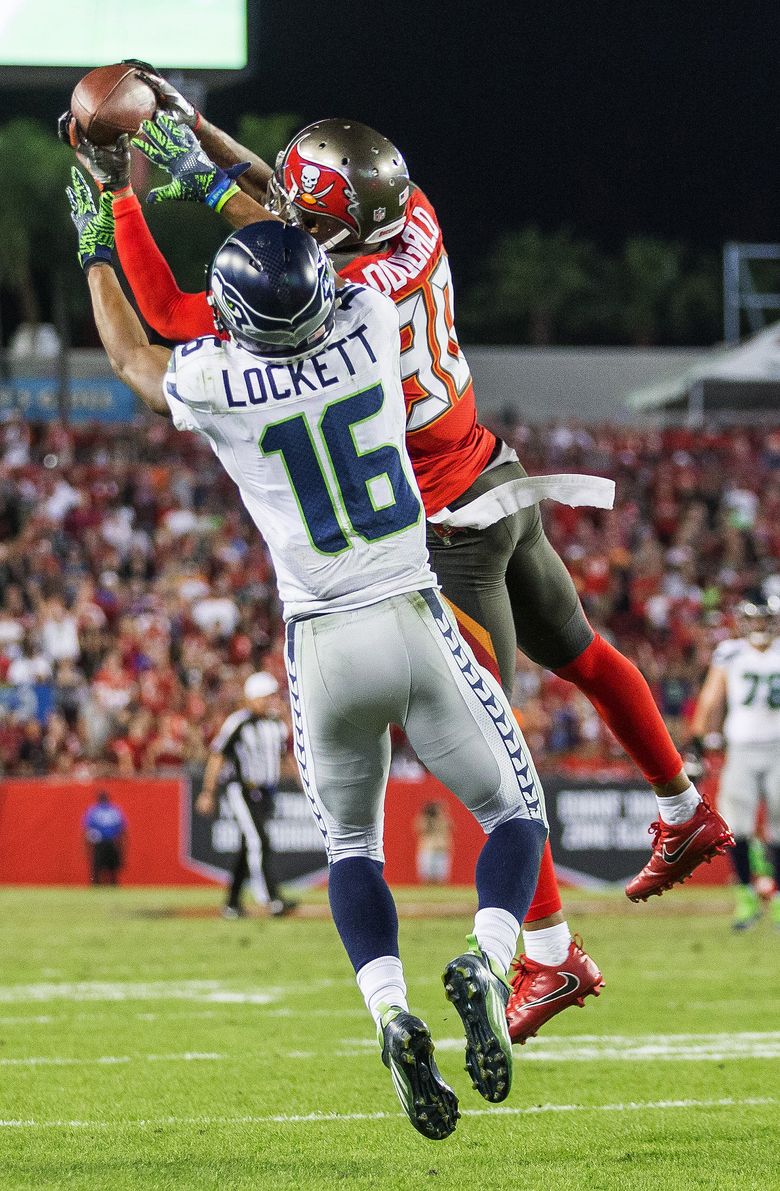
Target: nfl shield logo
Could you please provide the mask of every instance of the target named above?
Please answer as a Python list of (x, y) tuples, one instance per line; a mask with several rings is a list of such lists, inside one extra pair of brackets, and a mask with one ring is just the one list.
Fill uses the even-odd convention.
[(383, 221), (386, 216), (386, 208), (384, 207), (374, 208), (373, 217), (374, 221), (378, 223)]

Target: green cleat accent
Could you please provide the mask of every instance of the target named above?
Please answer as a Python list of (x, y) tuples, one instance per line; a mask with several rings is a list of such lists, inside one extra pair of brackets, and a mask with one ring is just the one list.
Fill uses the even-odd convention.
[(780, 893), (776, 893), (771, 899), (769, 911), (770, 921), (775, 929), (780, 930)]
[(389, 1068), (399, 1101), (414, 1128), (424, 1136), (432, 1140), (443, 1140), (453, 1133), (459, 1116), (457, 1096), (443, 1080), (433, 1057), (434, 1047), (428, 1027), (421, 1019), (396, 1006), (384, 1008), (378, 1028), (378, 1038), (382, 1053), (382, 1062)]
[(462, 1021), (466, 1037), (466, 1071), (471, 1076), (474, 1088), (488, 1101), (496, 1103), (505, 1100), (510, 1091), (512, 1078), (512, 1047), (506, 1020), (506, 1007), (512, 989), (504, 975), (480, 949), (474, 936), (468, 936), (469, 951), (457, 957), (447, 965), (443, 977), (446, 998), (454, 1005)]
[(736, 907), (735, 914), (732, 920), (732, 929), (738, 932), (747, 930), (758, 922), (761, 916), (761, 908), (759, 895), (752, 886), (740, 885), (736, 887)]

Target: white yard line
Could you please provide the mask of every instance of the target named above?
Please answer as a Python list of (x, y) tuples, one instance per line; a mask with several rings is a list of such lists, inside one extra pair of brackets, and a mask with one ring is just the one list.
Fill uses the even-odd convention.
[(27, 1066), (31, 1067), (48, 1066), (115, 1065), (140, 1061), (166, 1063), (175, 1062), (210, 1061), (220, 1061), (228, 1057), (217, 1053), (185, 1052), (180, 1054), (160, 1055), (155, 1054), (87, 1057), (43, 1056), (8, 1057), (0, 1058), (0, 1067)]
[[(529, 1040), (525, 1046), (515, 1051), (518, 1063), (537, 1062), (588, 1062), (658, 1060), (691, 1062), (780, 1058), (780, 1032), (741, 1032), (737, 1033), (661, 1035), (606, 1035), (550, 1036)], [(349, 1039), (347, 1045), (333, 1052), (340, 1057), (352, 1057), (373, 1051), (377, 1045), (372, 1039)], [(462, 1037), (434, 1039), (436, 1048), (443, 1052), (461, 1052), (465, 1043)]]
[(312, 993), (343, 987), (354, 989), (354, 983), (347, 979), (324, 979), (250, 988), (236, 988), (216, 980), (46, 982), (26, 984), (0, 985), (0, 1004), (38, 1003), (55, 1001), (76, 1002), (121, 1002), (135, 1000), (188, 1000), (207, 1003), (269, 1005), (297, 995), (310, 997)]
[(0, 986), (0, 1003), (12, 1004), (60, 1001), (71, 1002), (120, 1002), (136, 1000), (187, 1000), (210, 1003), (268, 1005), (289, 994), (285, 988), (238, 990), (227, 987), (217, 980), (187, 980), (182, 981), (120, 982), (103, 981), (48, 983)]
[[(371, 1113), (342, 1113), (275, 1114), (269, 1115), (168, 1117), (128, 1120), (48, 1120), (22, 1119), (0, 1120), (0, 1128), (39, 1129), (55, 1128), (72, 1129), (147, 1128), (205, 1126), (235, 1126), (273, 1124), (327, 1124), (357, 1121), (380, 1120), (397, 1120), (404, 1117), (403, 1113), (378, 1111)], [(588, 1112), (634, 1112), (664, 1110), (776, 1106), (780, 1101), (773, 1097), (727, 1098), (707, 1100), (688, 1099), (600, 1104), (551, 1104), (522, 1107), (498, 1106), (463, 1110), (462, 1115), (470, 1117), (491, 1116), (517, 1116)]]

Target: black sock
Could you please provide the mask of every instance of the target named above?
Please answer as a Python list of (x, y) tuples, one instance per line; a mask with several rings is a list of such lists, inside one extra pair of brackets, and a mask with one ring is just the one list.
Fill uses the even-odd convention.
[(734, 847), (730, 852), (730, 856), (735, 873), (740, 884), (745, 885), (751, 885), (751, 873), (749, 853), (749, 839), (742, 837), (736, 839)]

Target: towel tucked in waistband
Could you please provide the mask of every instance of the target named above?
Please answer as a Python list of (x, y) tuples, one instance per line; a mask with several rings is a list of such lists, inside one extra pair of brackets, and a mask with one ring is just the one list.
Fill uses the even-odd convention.
[(457, 509), (445, 508), (427, 519), (433, 524), (445, 528), (465, 528), (484, 529), (505, 517), (547, 498), (574, 507), (586, 506), (610, 510), (614, 506), (615, 481), (593, 475), (572, 473), (517, 478), (497, 486)]

